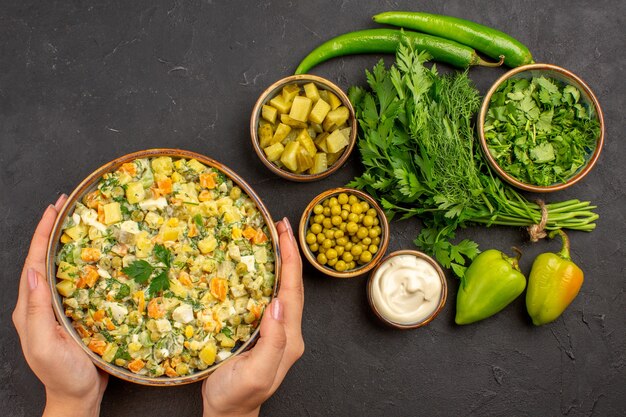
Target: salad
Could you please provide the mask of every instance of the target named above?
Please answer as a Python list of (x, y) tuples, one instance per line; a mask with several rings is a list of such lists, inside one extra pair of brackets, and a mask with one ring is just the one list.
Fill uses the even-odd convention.
[(140, 375), (178, 377), (202, 370), (229, 357), (244, 342), (250, 339), (274, 291), (275, 256), (264, 217), (252, 199), (219, 170), (192, 159), (159, 156), (134, 160), (103, 176), (96, 189), (86, 194), (64, 221), (60, 248), (57, 255), (57, 290), (62, 295), (65, 312), (86, 346), (105, 360)]

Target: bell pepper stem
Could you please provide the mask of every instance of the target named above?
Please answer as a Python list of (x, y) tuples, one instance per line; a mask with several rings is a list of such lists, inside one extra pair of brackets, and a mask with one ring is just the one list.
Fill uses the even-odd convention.
[(517, 255), (513, 258), (509, 258), (510, 261), (513, 268), (519, 271), (519, 260), (520, 260), (522, 256), (522, 252), (519, 248), (515, 247), (512, 247), (512, 249), (516, 254)]
[(570, 242), (568, 236), (562, 229), (558, 229), (550, 232), (549, 237), (551, 239), (555, 238), (558, 234), (561, 238), (562, 242), (562, 246), (561, 251), (558, 252), (557, 255), (566, 260), (571, 261), (570, 250)]

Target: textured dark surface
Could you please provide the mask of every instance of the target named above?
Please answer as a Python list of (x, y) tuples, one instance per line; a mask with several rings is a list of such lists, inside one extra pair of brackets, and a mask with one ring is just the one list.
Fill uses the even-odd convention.
[[(555, 63), (575, 72), (590, 84), (603, 106), (606, 120), (606, 146), (596, 169), (572, 189), (547, 196), (550, 201), (572, 198), (593, 200), (601, 217), (594, 233), (571, 233), (574, 260), (587, 272), (581, 293), (563, 317), (550, 325), (535, 329), (527, 318), (522, 297), (494, 318), (464, 328), (453, 325), (457, 281), (449, 275), (450, 295), (443, 313), (425, 329), (404, 332), (383, 328), (368, 309), (365, 294), (365, 278), (343, 281), (326, 278), (310, 267), (305, 268), (306, 303), (303, 327), (307, 351), (276, 394), (263, 406), (263, 416), (402, 416), (415, 415), (626, 416), (626, 303), (625, 299), (626, 215), (626, 149), (624, 145), (626, 1), (425, 1), (375, 2), (355, 1), (160, 1), (61, 2), (3, 1), (0, 10), (0, 255), (2, 285), (0, 318), (0, 414), (19, 417), (39, 414), (44, 404), (43, 388), (24, 362), (10, 317), (17, 295), (17, 282), (32, 231), (44, 207), (103, 163), (128, 152), (153, 147), (177, 147), (204, 153), (230, 166), (252, 184), (277, 219), (287, 215), (295, 225), (305, 204), (321, 190), (347, 183), (360, 170), (356, 153), (336, 175), (314, 184), (292, 184), (272, 175), (256, 158), (249, 143), (248, 120), (255, 99), (268, 84), (292, 72), (302, 56), (326, 38), (351, 30), (375, 27), (369, 18), (377, 12), (396, 9), (418, 9), (463, 17), (506, 30), (530, 47), (537, 61)], [(171, 389), (153, 389), (111, 380), (103, 401), (102, 416), (195, 416), (201, 413), (200, 384)], [(482, 248), (521, 246), (525, 252), (521, 267), (527, 272), (536, 253), (559, 248), (557, 242), (528, 245), (520, 230), (469, 228), (460, 235), (478, 240)], [(337, 59), (313, 70), (345, 87), (364, 83), (364, 71), (377, 61), (376, 56)], [(390, 249), (410, 248), (419, 222), (393, 222)], [(504, 69), (473, 69), (470, 75), (483, 93)]]

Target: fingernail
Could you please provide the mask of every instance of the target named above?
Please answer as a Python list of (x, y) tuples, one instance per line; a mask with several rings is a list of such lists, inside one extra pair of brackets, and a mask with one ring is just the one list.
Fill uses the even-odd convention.
[(64, 193), (62, 194), (61, 194), (55, 203), (54, 205), (55, 209), (59, 203), (60, 203), (62, 199), (67, 197), (68, 196)]
[(272, 316), (275, 320), (280, 321), (282, 321), (283, 317), (283, 312), (282, 305), (277, 297), (273, 302), (272, 305)]
[(33, 290), (37, 288), (38, 284), (38, 280), (36, 272), (33, 268), (28, 268), (27, 273), (27, 277), (29, 286), (31, 290)]
[(294, 236), (293, 231), (288, 218), (284, 216), (283, 221), (287, 229), (289, 240), (293, 243), (295, 240)]

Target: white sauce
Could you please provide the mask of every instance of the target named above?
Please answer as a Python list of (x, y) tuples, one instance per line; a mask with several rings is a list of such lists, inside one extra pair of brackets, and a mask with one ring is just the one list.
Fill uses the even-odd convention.
[(380, 265), (372, 278), (371, 297), (376, 309), (380, 315), (393, 322), (400, 324), (409, 325), (418, 323), (429, 317), (438, 307), (442, 292), (442, 284), (437, 270), (427, 261), (413, 255), (405, 254), (392, 257)]

